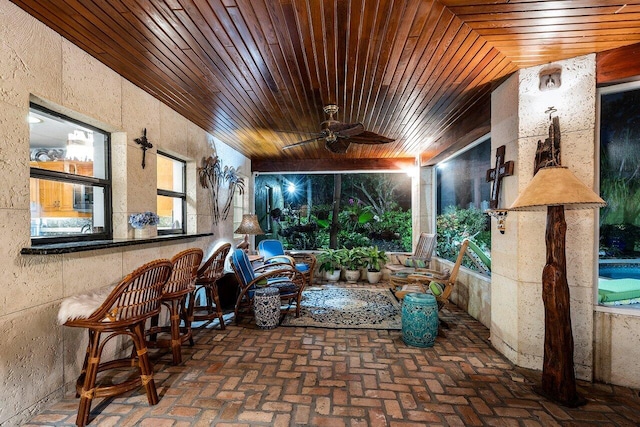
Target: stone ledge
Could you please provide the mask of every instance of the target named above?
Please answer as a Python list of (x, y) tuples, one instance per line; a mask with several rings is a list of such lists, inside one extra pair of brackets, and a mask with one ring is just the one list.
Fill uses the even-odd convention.
[(203, 237), (213, 236), (213, 233), (199, 233), (197, 234), (178, 234), (162, 235), (141, 239), (125, 239), (103, 240), (83, 241), (75, 242), (55, 243), (39, 245), (23, 248), (20, 253), (23, 255), (51, 255), (71, 253), (95, 250), (152, 243), (160, 243), (168, 241), (180, 240)]

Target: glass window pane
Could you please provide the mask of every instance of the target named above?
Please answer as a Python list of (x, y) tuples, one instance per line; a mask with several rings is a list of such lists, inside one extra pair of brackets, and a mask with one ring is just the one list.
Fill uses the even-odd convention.
[(158, 230), (174, 230), (172, 229), (180, 230), (183, 226), (183, 198), (162, 196), (158, 195), (157, 198), (157, 207), (159, 219)]
[(107, 135), (85, 126), (55, 116), (42, 111), (31, 108), (29, 117), (30, 123), (30, 166), (47, 170), (97, 178), (106, 179), (106, 149)]
[(486, 181), (486, 171), (491, 168), (491, 141), (487, 139), (476, 146), (450, 160), (439, 164), (437, 168), (437, 214), (443, 214), (449, 206), (453, 206), (465, 209), (474, 207), (483, 211), (489, 208), (491, 184)]
[(157, 171), (158, 189), (179, 192), (184, 192), (184, 184), (183, 180), (185, 167), (185, 163), (162, 155), (158, 155), (157, 166)]
[(100, 233), (105, 233), (105, 205), (104, 188), (100, 187), (51, 180), (31, 178), (30, 183), (31, 237), (40, 237), (65, 236)]

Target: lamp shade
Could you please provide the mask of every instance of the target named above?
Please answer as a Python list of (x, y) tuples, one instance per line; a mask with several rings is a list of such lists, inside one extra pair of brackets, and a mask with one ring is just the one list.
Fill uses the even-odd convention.
[(265, 234), (261, 228), (258, 221), (257, 215), (253, 214), (244, 214), (241, 223), (234, 233), (239, 234), (256, 235), (260, 235)]
[(565, 209), (586, 209), (606, 206), (606, 202), (593, 191), (581, 182), (568, 168), (560, 166), (543, 167), (538, 171), (529, 184), (508, 210), (521, 211), (542, 210), (549, 206), (559, 206), (564, 205)]

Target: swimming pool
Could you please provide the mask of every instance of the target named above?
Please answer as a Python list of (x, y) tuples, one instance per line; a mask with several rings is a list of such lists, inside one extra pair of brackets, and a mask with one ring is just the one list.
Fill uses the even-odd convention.
[(613, 279), (632, 278), (636, 279), (640, 279), (640, 263), (605, 263), (607, 264), (599, 263), (599, 276), (608, 278)]

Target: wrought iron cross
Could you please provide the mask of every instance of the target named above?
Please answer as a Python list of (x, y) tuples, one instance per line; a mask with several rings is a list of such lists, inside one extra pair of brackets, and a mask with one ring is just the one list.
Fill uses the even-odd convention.
[(148, 141), (146, 135), (146, 128), (144, 128), (143, 131), (143, 136), (135, 139), (134, 140), (137, 144), (141, 145), (142, 151), (143, 149), (142, 164), (142, 168), (144, 169), (146, 165), (145, 161), (146, 155), (146, 150), (149, 149), (153, 148), (153, 144)]
[(492, 185), (490, 203), (490, 209), (498, 209), (499, 195), (502, 178), (513, 175), (513, 171), (514, 165), (513, 161), (504, 162), (506, 146), (504, 145), (499, 147), (496, 152), (496, 167), (492, 169), (487, 170), (486, 177), (486, 181), (489, 182), (493, 181)]

